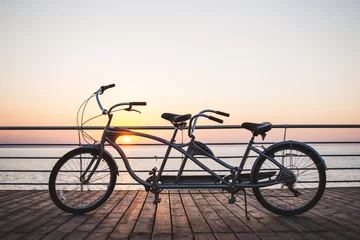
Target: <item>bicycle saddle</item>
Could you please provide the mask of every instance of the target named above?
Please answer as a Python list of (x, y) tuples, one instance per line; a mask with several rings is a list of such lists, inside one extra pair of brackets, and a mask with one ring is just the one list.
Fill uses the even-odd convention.
[(164, 119), (165, 119), (173, 123), (177, 123), (182, 122), (189, 120), (192, 116), (191, 114), (187, 114), (183, 115), (168, 113), (163, 113), (161, 117)]
[(264, 134), (272, 129), (272, 124), (268, 122), (258, 123), (245, 122), (240, 126), (246, 129), (251, 131), (256, 136), (260, 134), (260, 135)]

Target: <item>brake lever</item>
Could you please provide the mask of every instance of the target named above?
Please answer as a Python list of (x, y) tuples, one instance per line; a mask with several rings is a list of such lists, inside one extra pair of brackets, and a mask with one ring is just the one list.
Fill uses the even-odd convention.
[(132, 109), (132, 105), (131, 107), (129, 107), (123, 110), (130, 111), (128, 112), (134, 111), (140, 114), (142, 113), (138, 110), (134, 109)]
[(134, 111), (140, 114), (142, 113), (138, 110), (134, 109), (130, 109), (129, 111)]

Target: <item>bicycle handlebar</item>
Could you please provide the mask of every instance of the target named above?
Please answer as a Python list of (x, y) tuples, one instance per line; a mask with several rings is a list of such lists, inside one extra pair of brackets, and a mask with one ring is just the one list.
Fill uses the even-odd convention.
[(105, 90), (115, 87), (115, 84), (108, 84), (110, 85), (101, 86), (96, 92), (96, 99), (99, 107), (102, 112), (102, 114), (108, 114), (115, 108), (123, 105), (127, 105), (130, 107), (126, 109), (123, 110), (128, 110), (128, 111), (132, 110), (132, 106), (145, 106), (148, 104), (145, 102), (125, 102), (116, 104), (109, 108), (111, 109), (107, 110), (103, 108), (99, 98), (99, 95), (103, 94)]
[[(197, 114), (191, 118), (189, 126), (189, 131), (188, 133), (189, 137), (193, 136), (193, 132), (195, 131), (196, 125), (199, 116), (200, 117), (205, 117), (209, 119), (210, 120), (215, 121), (221, 124), (223, 123), (223, 120), (218, 118), (214, 117), (213, 116), (204, 114), (204, 113), (209, 112), (210, 112), (227, 117), (231, 116), (230, 115), (230, 114), (220, 111), (208, 109), (201, 111)], [(191, 122), (195, 121), (194, 122), (194, 123)]]
[[(102, 114), (110, 114), (113, 109), (120, 106), (127, 105), (130, 107), (123, 109), (120, 110), (126, 110), (130, 111), (132, 110), (132, 106), (145, 106), (148, 104), (145, 102), (127, 102), (119, 103), (114, 105), (108, 110), (104, 109), (101, 104), (99, 97), (99, 95), (103, 94), (107, 89), (115, 87), (115, 84), (111, 84), (103, 86), (102, 86), (95, 92), (98, 105), (102, 112)], [(189, 137), (193, 136), (198, 118), (199, 117), (205, 117), (209, 119), (210, 120), (215, 121), (221, 124), (223, 123), (223, 120), (203, 113), (210, 112), (223, 116), (228, 117), (230, 116), (230, 114), (220, 111), (208, 109), (205, 110), (201, 111), (197, 114), (191, 118), (189, 128)], [(192, 124), (193, 120), (195, 122)]]

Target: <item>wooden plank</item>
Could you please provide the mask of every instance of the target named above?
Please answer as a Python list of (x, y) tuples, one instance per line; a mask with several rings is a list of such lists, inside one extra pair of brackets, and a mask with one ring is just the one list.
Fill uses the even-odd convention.
[(156, 206), (153, 204), (154, 198), (153, 194), (149, 193), (148, 192), (145, 203), (139, 217), (134, 229), (132, 233), (130, 238), (133, 239), (150, 239), (152, 234), (155, 217)]
[(0, 219), (1, 219), (6, 216), (17, 214), (17, 212), (25, 210), (24, 209), (24, 208), (28, 209), (33, 207), (42, 202), (43, 199), (48, 197), (48, 193), (44, 191), (35, 191), (27, 193), (26, 191), (19, 191), (19, 194), (15, 194), (11, 197), (3, 201), (5, 202), (0, 203), (1, 206), (3, 206), (0, 215)]
[[(22, 199), (24, 194), (28, 196), (34, 195), (34, 197), (37, 193), (37, 191), (32, 191), (30, 190), (25, 192), (23, 191), (14, 190), (10, 190), (8, 191), (4, 191), (4, 193), (0, 198), (0, 209), (8, 209), (6, 208), (2, 208), (7, 205), (9, 204), (7, 203), (16, 203), (17, 200)], [(8, 207), (10, 207), (9, 205)]]
[(180, 195), (178, 191), (170, 191), (170, 204), (172, 220), (173, 232), (173, 238), (176, 239), (193, 239), (194, 237), (193, 233), (186, 214)]
[(180, 191), (181, 194), (180, 197), (182, 201), (184, 208), (193, 232), (194, 232), (195, 238), (203, 238), (203, 236), (210, 236), (207, 234), (196, 234), (199, 233), (212, 233), (209, 235), (211, 235), (215, 238), (207, 222), (195, 203), (189, 191), (185, 190)]
[[(335, 232), (331, 231), (328, 231), (324, 232), (316, 232), (318, 233), (316, 234), (324, 239), (329, 240), (342, 240), (355, 239), (348, 236), (341, 236), (344, 234), (339, 234)], [(358, 239), (358, 236), (357, 237)]]
[(217, 239), (226, 240), (238, 240), (237, 236), (233, 233), (217, 233), (219, 232), (215, 233), (214, 234)]
[[(332, 210), (328, 208), (331, 204), (328, 199), (327, 195), (324, 195), (323, 199), (311, 210), (305, 213), (291, 218), (290, 222), (288, 217), (278, 216), (269, 212), (265, 209), (259, 209), (259, 211), (264, 211), (269, 217), (274, 216), (282, 225), (287, 227), (291, 229), (291, 231), (296, 232), (307, 232), (312, 231), (317, 232), (339, 230), (343, 232), (344, 228), (326, 218), (324, 220), (324, 214)], [(259, 205), (255, 198), (249, 198), (249, 203), (255, 205)], [(319, 215), (312, 214), (318, 211)]]
[[(358, 216), (360, 214), (359, 203), (359, 199), (354, 196), (353, 195), (350, 188), (350, 192), (346, 193), (344, 190), (342, 193), (335, 190), (331, 194), (327, 195), (327, 199), (331, 201), (332, 203), (332, 207), (334, 208), (341, 207), (342, 212), (347, 214), (352, 215)], [(347, 196), (350, 196), (345, 199), (343, 196), (346, 195)]]
[[(354, 222), (348, 220), (346, 215), (345, 219), (341, 217), (342, 211), (346, 204), (338, 204), (333, 197), (334, 191), (330, 189), (327, 189), (323, 197), (320, 201), (314, 208), (307, 212), (302, 215), (304, 216), (308, 216), (311, 221), (316, 222), (324, 227), (329, 231), (352, 231), (352, 230), (356, 231), (360, 230), (356, 227), (354, 227)], [(351, 219), (354, 220), (359, 220), (359, 216)], [(341, 198), (345, 198), (342, 195)]]
[(260, 240), (260, 239), (257, 234), (253, 233), (236, 233), (236, 235), (238, 238), (239, 239), (255, 240)]
[[(252, 216), (252, 212), (250, 210), (249, 215), (250, 220), (246, 219), (244, 207), (244, 202), (239, 200), (234, 204), (225, 204), (224, 206), (245, 224), (251, 231), (255, 233), (266, 232), (272, 232), (270, 228), (269, 228), (261, 222), (256, 218)], [(221, 202), (227, 203), (228, 201), (228, 197), (223, 194), (219, 194), (213, 195)]]
[(147, 195), (145, 191), (139, 191), (139, 192), (136, 197), (119, 222), (110, 236), (111, 239), (121, 239), (119, 238), (125, 239), (129, 238), (136, 224), (138, 218), (142, 209)]
[(223, 205), (229, 203), (227, 202), (224, 203), (220, 201), (216, 198), (217, 193), (218, 194), (222, 194), (222, 193), (218, 191), (214, 191), (202, 190), (203, 196), (206, 200), (207, 201), (209, 206), (211, 206), (214, 210), (234, 233), (239, 232), (251, 232), (250, 228), (236, 216), (227, 208)]
[(259, 236), (262, 239), (281, 240), (284, 239), (298, 240), (307, 239), (325, 240), (318, 235), (312, 232), (280, 232), (278, 233), (259, 233), (258, 237)]
[(44, 210), (46, 210), (50, 207), (54, 207), (54, 205), (50, 199), (48, 198), (48, 194), (43, 191), (39, 191), (33, 198), (29, 197), (33, 195), (23, 197), (24, 201), (16, 201), (16, 205), (23, 204), (22, 206), (19, 206), (9, 211), (3, 212), (0, 222), (1, 232), (6, 233), (4, 232), (9, 232), (13, 231), (23, 225), (34, 220), (35, 219), (42, 216), (44, 214)]
[[(31, 218), (29, 216), (26, 220), (30, 220), (24, 224), (21, 224), (26, 221), (16, 221), (16, 228), (12, 231), (6, 234), (6, 237), (12, 238), (14, 238), (9, 236), (18, 235), (28, 235), (33, 231), (43, 224), (44, 224), (54, 218), (62, 214), (62, 211), (55, 206), (52, 207), (54, 208), (49, 209), (45, 212), (44, 209), (39, 210), (40, 214), (33, 214), (35, 215), (30, 214)], [(22, 225), (20, 226), (18, 228), (18, 225)]]
[(37, 227), (36, 230), (32, 231), (28, 234), (25, 236), (29, 239), (41, 239), (55, 230), (60, 226), (71, 220), (72, 217), (74, 217), (70, 214), (66, 213), (61, 213), (61, 214), (53, 218), (49, 221), (42, 225)]
[(96, 240), (107, 239), (124, 215), (127, 210), (130, 206), (136, 196), (137, 192), (138, 191), (130, 191), (126, 192), (123, 192), (126, 194), (119, 195), (116, 205), (103, 221), (99, 224), (95, 230), (91, 232), (87, 238), (88, 239), (94, 239)]
[[(253, 217), (263, 225), (270, 229), (274, 233), (265, 234), (267, 237), (276, 239), (277, 237), (275, 233), (278, 232), (285, 232), (294, 231), (298, 232), (305, 231), (309, 231), (309, 229), (305, 228), (300, 224), (296, 221), (292, 221), (290, 222), (285, 218), (272, 213), (263, 208), (257, 201), (253, 195), (252, 190), (247, 190), (247, 202), (248, 214)], [(238, 192), (240, 193), (236, 194), (237, 200), (236, 205), (241, 206), (242, 209), (245, 209), (245, 202), (243, 192)], [(245, 222), (249, 224), (249, 221)], [(259, 231), (260, 233), (264, 231)]]
[(68, 235), (67, 235), (65, 239), (84, 239), (99, 226), (115, 207), (119, 202), (125, 195), (127, 191), (115, 191), (107, 202), (103, 205), (97, 210), (94, 211), (87, 220), (82, 223), (81, 225)]
[[(286, 217), (280, 216), (268, 211), (258, 203), (257, 199), (253, 196), (253, 192), (250, 190), (247, 191), (248, 196), (247, 199), (248, 205), (248, 209), (251, 215), (255, 217), (256, 219), (269, 228), (274, 232), (285, 232), (292, 231), (299, 232), (310, 231), (310, 229), (306, 227), (299, 223), (298, 219), (294, 219), (294, 221), (288, 221)], [(238, 195), (239, 200), (244, 203), (243, 197)]]
[(61, 239), (65, 237), (79, 226), (89, 218), (89, 215), (84, 215), (71, 215), (71, 217), (69, 219), (59, 226), (53, 231), (44, 237), (43, 239), (54, 239), (56, 238)]
[(339, 235), (343, 238), (350, 240), (358, 240), (360, 238), (360, 234), (358, 232), (352, 231), (345, 231), (341, 232), (334, 232)]
[(208, 233), (196, 232), (198, 233), (194, 233), (195, 239), (198, 240), (216, 240), (216, 238), (214, 234), (215, 233)]
[(160, 204), (157, 204), (156, 215), (152, 237), (152, 238), (159, 239), (172, 239), (172, 228), (171, 213), (170, 208), (169, 195), (168, 191), (163, 191), (160, 195), (160, 196), (162, 200)]
[[(59, 228), (64, 225), (67, 221), (71, 221), (71, 220), (75, 215), (70, 214), (62, 212), (62, 214), (61, 214), (42, 225), (38, 228), (30, 233), (28, 236), (32, 239), (39, 239), (44, 237), (48, 235), (50, 235), (50, 239), (52, 237), (61, 236), (65, 236), (70, 233), (76, 230), (76, 228), (69, 229), (69, 231), (58, 235), (56, 234), (59, 232)], [(87, 214), (91, 216), (91, 212), (90, 214)], [(83, 216), (87, 216), (88, 215), (83, 215)], [(86, 220), (85, 218), (84, 223)]]
[(207, 222), (211, 229), (214, 233), (223, 233), (225, 232), (232, 233), (231, 229), (228, 226), (224, 221), (214, 209), (210, 207), (207, 201), (199, 191), (192, 190), (191, 192), (195, 203)]

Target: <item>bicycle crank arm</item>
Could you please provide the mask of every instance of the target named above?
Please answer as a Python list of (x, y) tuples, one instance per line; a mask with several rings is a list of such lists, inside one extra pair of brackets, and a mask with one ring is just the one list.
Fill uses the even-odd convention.
[(293, 193), (295, 197), (297, 197), (301, 195), (301, 193), (293, 188), (293, 185), (289, 186), (288, 185), (288, 189)]

